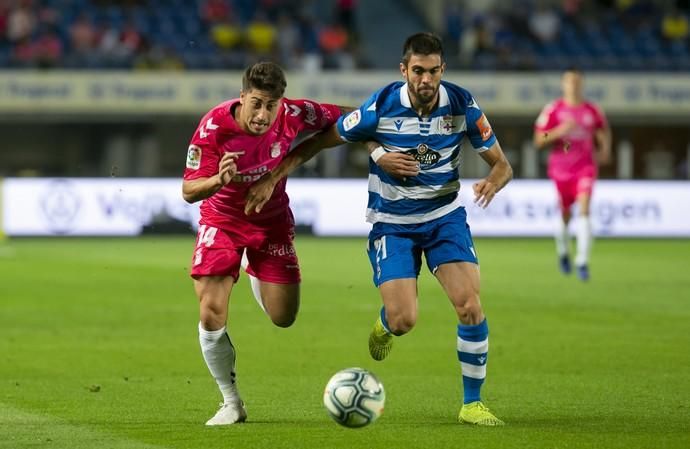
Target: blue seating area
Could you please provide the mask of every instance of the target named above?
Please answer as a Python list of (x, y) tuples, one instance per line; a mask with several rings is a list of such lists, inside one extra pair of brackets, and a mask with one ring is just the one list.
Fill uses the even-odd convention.
[(612, 5), (605, 6), (603, 2), (579, 2), (580, 10), (567, 12), (562, 9), (564, 3), (553, 1), (521, 0), (522, 8), (499, 8), (468, 15), (466, 10), (450, 6), (446, 12), (451, 15), (447, 20), (445, 30), (440, 30), (448, 40), (456, 40), (457, 52), (449, 52), (450, 67), (492, 71), (499, 70), (561, 70), (569, 66), (577, 66), (589, 71), (690, 71), (690, 34), (688, 30), (690, 17), (686, 1), (668, 2), (645, 0), (632, 0), (626, 10)]
[[(225, 3), (231, 12), (232, 25), (242, 30), (259, 14), (267, 17), (276, 34), (276, 47), (281, 40), (285, 29), (278, 26), (278, 20), (287, 18), (288, 28), (299, 31), (296, 45), (312, 40), (319, 27), (331, 20), (330, 13), (304, 20), (302, 7), (311, 3), (295, 0), (251, 1), (246, 0), (13, 0), (3, 9), (0, 5), (0, 68), (132, 69), (201, 69), (208, 70), (239, 69), (258, 56), (246, 45), (221, 49), (211, 33), (214, 24), (202, 15), (208, 1)], [(624, 17), (610, 10), (599, 12), (599, 17), (576, 21), (561, 19), (556, 38), (547, 41), (541, 40), (523, 30), (504, 25), (492, 30), (494, 49), (478, 51), (464, 61), (453, 53), (448, 56), (450, 68), (469, 68), (479, 70), (560, 70), (573, 65), (589, 71), (690, 71), (690, 41), (688, 37), (671, 40), (664, 38), (661, 28), (662, 12), (657, 11), (641, 23), (627, 24)], [(33, 25), (25, 37), (16, 32), (11, 37), (10, 16), (22, 7), (31, 18)], [(290, 67), (290, 61), (281, 61), (291, 50), (276, 51), (269, 55)], [(378, 68), (370, 54), (368, 68)], [(293, 48), (296, 54), (305, 49)]]
[[(278, 50), (280, 38), (271, 37), (270, 33), (278, 34), (278, 18), (285, 18), (289, 26), (303, 33), (314, 31), (304, 28), (303, 10), (293, 7), (297, 2), (290, 0), (255, 1), (245, 0), (128, 0), (118, 1), (95, 0), (11, 0), (9, 8), (0, 6), (0, 68), (130, 69), (135, 68), (238, 69), (258, 55), (252, 53), (251, 45), (245, 41), (246, 28), (256, 20), (263, 20), (276, 53), (269, 56), (279, 59)], [(243, 34), (241, 43), (235, 48), (221, 48), (213, 39), (212, 28), (218, 25), (236, 27)], [(227, 17), (211, 19), (204, 16), (207, 3), (221, 4), (228, 9)], [(23, 16), (16, 23), (30, 23), (26, 30), (13, 32), (10, 23), (14, 14)], [(49, 57), (45, 57), (45, 47), (51, 48)]]

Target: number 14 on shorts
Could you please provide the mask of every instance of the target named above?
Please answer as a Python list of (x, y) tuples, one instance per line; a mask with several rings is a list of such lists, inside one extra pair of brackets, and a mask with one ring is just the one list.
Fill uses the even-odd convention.
[(201, 225), (198, 230), (197, 241), (194, 263), (195, 266), (201, 264), (202, 260), (202, 250), (204, 246), (209, 247), (213, 244), (218, 228), (212, 227), (205, 225)]

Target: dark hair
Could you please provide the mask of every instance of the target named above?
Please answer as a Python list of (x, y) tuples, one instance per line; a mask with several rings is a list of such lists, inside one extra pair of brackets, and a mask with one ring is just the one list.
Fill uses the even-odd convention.
[(421, 32), (408, 37), (404, 43), (403, 50), (402, 62), (407, 65), (412, 54), (428, 55), (437, 54), (441, 56), (441, 60), (443, 60), (443, 47), (441, 39), (436, 34), (428, 32)]
[(242, 79), (242, 90), (246, 92), (252, 89), (260, 90), (267, 93), (274, 98), (281, 98), (284, 94), (287, 84), (283, 69), (278, 65), (271, 62), (260, 62), (250, 66), (246, 69)]

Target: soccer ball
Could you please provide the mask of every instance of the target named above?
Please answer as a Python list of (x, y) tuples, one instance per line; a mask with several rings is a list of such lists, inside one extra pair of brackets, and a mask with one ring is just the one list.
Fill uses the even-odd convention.
[(383, 413), (385, 398), (385, 392), (383, 386), (373, 373), (357, 367), (342, 370), (333, 375), (327, 384), (324, 393), (324, 404), (331, 418), (345, 427), (356, 428), (365, 426), (375, 421)]

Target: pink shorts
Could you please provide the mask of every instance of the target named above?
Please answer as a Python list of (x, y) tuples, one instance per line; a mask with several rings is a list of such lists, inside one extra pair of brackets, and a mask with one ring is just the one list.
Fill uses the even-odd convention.
[(246, 253), (248, 261), (247, 272), (262, 281), (280, 284), (290, 284), (299, 283), (301, 279), (298, 260), (293, 243), (294, 237), (294, 219), (290, 210), (273, 218), (263, 225), (247, 222), (233, 226), (232, 230), (222, 229), (208, 225), (201, 219), (191, 266), (191, 276), (195, 278), (203, 276), (232, 276), (237, 281), (243, 253)]
[(578, 195), (585, 194), (591, 197), (595, 178), (592, 176), (582, 176), (564, 180), (554, 180), (558, 193), (561, 210), (568, 210), (575, 202)]

